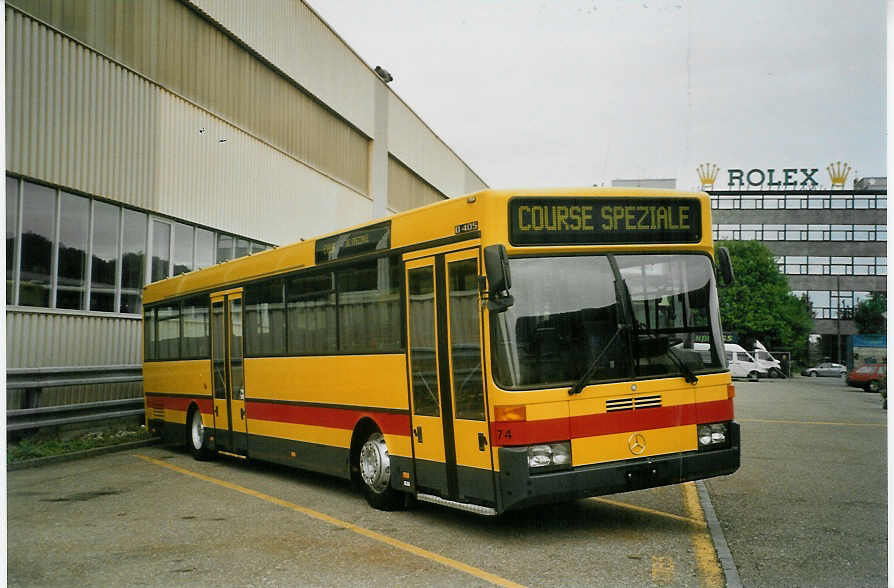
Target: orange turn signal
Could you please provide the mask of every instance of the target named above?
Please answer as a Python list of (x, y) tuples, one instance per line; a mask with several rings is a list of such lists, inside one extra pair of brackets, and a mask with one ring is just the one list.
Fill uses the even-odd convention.
[(735, 386), (732, 384), (728, 384), (727, 388), (728, 394), (728, 398), (731, 399), (735, 397)]
[(516, 421), (526, 421), (526, 405), (498, 405), (494, 407), (494, 420), (499, 422)]

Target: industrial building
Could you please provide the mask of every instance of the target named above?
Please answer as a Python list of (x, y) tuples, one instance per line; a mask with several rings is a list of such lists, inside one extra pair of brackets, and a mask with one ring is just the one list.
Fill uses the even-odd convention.
[[(141, 359), (141, 288), (149, 282), (486, 187), (486, 183), (447, 146), (388, 85), (392, 74), (363, 60), (308, 5), (298, 0), (266, 0), (262, 3), (207, 0), (161, 0), (125, 1), (11, 0), (6, 3), (6, 357), (8, 369), (139, 364)], [(140, 395), (139, 384), (57, 388), (50, 398), (9, 392), (9, 408)]]
[(874, 292), (887, 292), (887, 244), (886, 223), (887, 193), (884, 179), (872, 178), (871, 182), (857, 180), (853, 189), (835, 188), (800, 190), (708, 190), (712, 203), (715, 240), (759, 240), (774, 254), (780, 272), (786, 275), (794, 295), (807, 297), (814, 313), (814, 333), (822, 337), (822, 355), (846, 362), (849, 337), (858, 333), (852, 310)]

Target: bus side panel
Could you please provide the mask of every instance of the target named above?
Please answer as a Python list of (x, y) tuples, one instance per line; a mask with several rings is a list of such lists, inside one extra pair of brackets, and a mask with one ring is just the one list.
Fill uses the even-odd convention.
[(143, 364), (143, 386), (146, 403), (146, 419), (149, 431), (160, 435), (167, 440), (180, 443), (185, 439), (186, 423), (189, 408), (193, 403), (198, 406), (202, 414), (203, 422), (206, 427), (213, 427), (211, 408), (210, 360), (191, 360), (189, 361), (147, 362)]
[(383, 355), (364, 355), (252, 358), (245, 360), (247, 429), (249, 434), (249, 456), (256, 458), (344, 477), (349, 477), (349, 453), (354, 429), (361, 420), (371, 420), (383, 433), (391, 456), (412, 458), (406, 376), (406, 360), (404, 355)]

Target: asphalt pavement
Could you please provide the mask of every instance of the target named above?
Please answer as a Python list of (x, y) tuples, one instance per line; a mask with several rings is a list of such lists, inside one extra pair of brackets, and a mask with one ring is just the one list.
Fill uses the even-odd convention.
[[(559, 504), (488, 518), (421, 503), (406, 512), (373, 511), (345, 480), (230, 458), (197, 463), (181, 448), (157, 446), (8, 473), (8, 579), (11, 586), (233, 585), (258, 586), (722, 586), (724, 582), (694, 485), (680, 485)], [(847, 388), (838, 378), (796, 379), (737, 383), (736, 416), (742, 424), (742, 467), (736, 474), (704, 482), (743, 586), (887, 586), (886, 416), (878, 396)]]
[(744, 586), (758, 587), (793, 586), (887, 586), (887, 411), (881, 408), (881, 396), (846, 386), (842, 379), (797, 377), (787, 380), (763, 380), (757, 383), (737, 382), (736, 415), (742, 426), (742, 466), (735, 475), (705, 481)]

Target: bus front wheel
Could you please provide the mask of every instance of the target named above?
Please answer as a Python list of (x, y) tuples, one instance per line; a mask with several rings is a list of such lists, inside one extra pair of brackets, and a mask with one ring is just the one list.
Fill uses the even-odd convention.
[(371, 506), (380, 510), (396, 510), (404, 504), (404, 497), (392, 487), (390, 482), (391, 472), (391, 466), (389, 453), (384, 437), (380, 431), (374, 431), (369, 436), (360, 449), (358, 460), (359, 471), (363, 486), (364, 495)]
[(192, 454), (195, 459), (204, 461), (210, 459), (211, 453), (207, 447), (204, 424), (203, 424), (201, 412), (197, 406), (193, 406), (190, 412), (188, 420), (187, 440), (187, 444)]

